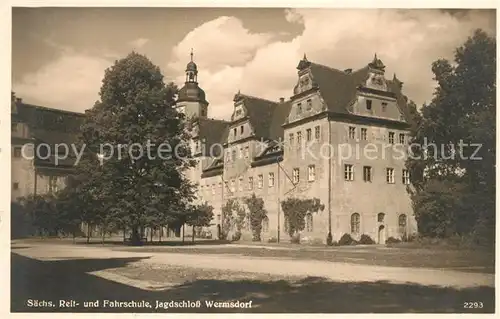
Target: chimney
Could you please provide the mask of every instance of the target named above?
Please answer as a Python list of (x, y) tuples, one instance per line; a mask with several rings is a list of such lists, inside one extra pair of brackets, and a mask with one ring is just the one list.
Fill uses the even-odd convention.
[(345, 69), (344, 72), (347, 74), (351, 74), (352, 73), (352, 69), (350, 67), (349, 69)]
[(285, 98), (284, 97), (280, 97), (279, 101), (281, 102), (279, 103), (284, 103), (285, 102)]

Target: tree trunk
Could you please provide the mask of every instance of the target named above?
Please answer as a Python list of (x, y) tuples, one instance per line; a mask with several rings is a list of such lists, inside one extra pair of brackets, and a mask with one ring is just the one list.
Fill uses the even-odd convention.
[(123, 231), (123, 242), (127, 241), (126, 240), (126, 229), (124, 226)]
[(75, 243), (76, 239), (76, 232), (75, 229), (72, 233), (73, 239), (73, 245)]
[(158, 242), (161, 243), (162, 236), (163, 232), (163, 226), (160, 226), (159, 234), (159, 238)]
[(90, 242), (91, 228), (90, 224), (87, 224), (87, 244)]
[(154, 228), (151, 227), (150, 230), (150, 242), (153, 242), (153, 236)]
[(101, 230), (102, 238), (102, 245), (104, 245), (105, 237), (105, 226), (103, 225)]
[(182, 228), (182, 243), (184, 243), (185, 239), (185, 226), (183, 223)]
[(194, 244), (195, 238), (195, 226), (192, 226), (192, 241)]
[(132, 230), (131, 239), (131, 244), (136, 246), (140, 245), (141, 241), (141, 235), (139, 231), (139, 227), (137, 226), (133, 226), (131, 230)]

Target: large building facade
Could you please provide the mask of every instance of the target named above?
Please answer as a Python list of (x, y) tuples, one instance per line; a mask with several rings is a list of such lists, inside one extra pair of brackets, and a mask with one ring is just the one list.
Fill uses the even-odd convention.
[[(272, 238), (288, 240), (287, 223), (279, 202), (291, 197), (305, 199), (318, 198), (325, 207), (323, 211), (308, 213), (301, 238), (325, 241), (329, 231), (336, 241), (345, 233), (359, 239), (362, 234), (369, 235), (376, 243), (384, 243), (388, 237), (400, 238), (416, 231), (416, 224), (408, 191), (409, 173), (404, 166), (409, 139), (410, 116), (407, 105), (407, 99), (402, 92), (402, 82), (394, 75), (391, 80), (386, 79), (384, 63), (375, 56), (372, 62), (358, 70), (340, 70), (311, 62), (305, 56), (298, 64), (297, 84), (291, 89), (292, 95), (288, 100), (282, 98), (272, 101), (239, 93), (234, 96), (234, 110), (229, 122), (207, 118), (208, 103), (204, 92), (198, 85), (198, 68), (191, 58), (186, 69), (186, 83), (179, 93), (177, 107), (192, 123), (192, 147), (199, 164), (188, 173), (189, 178), (198, 184), (198, 202), (206, 202), (214, 207), (215, 215), (214, 226), (221, 224), (223, 206), (230, 198), (240, 201), (253, 194), (263, 198), (268, 215), (263, 222), (263, 240)], [(243, 237), (251, 238), (250, 226), (245, 225)]]

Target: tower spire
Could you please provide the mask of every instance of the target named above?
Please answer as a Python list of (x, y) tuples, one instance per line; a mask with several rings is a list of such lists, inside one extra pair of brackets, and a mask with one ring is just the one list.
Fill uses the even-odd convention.
[(190, 61), (193, 62), (193, 48), (191, 48), (190, 57)]

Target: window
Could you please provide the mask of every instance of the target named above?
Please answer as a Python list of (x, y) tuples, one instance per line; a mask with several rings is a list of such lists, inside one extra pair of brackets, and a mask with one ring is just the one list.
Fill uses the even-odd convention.
[(314, 181), (315, 179), (315, 166), (313, 165), (309, 165), (308, 168), (308, 181)]
[(253, 189), (253, 177), (249, 177), (248, 180), (248, 189), (251, 190)]
[(355, 139), (356, 132), (355, 127), (349, 127), (349, 139)]
[(372, 108), (372, 100), (366, 100), (366, 108), (369, 110), (373, 109)]
[(243, 152), (243, 148), (241, 147), (239, 147), (239, 153), (238, 151), (239, 158), (243, 158), (244, 156)]
[(269, 173), (268, 178), (268, 185), (269, 187), (273, 187), (275, 182), (274, 175), (274, 173)]
[(233, 149), (232, 152), (232, 161), (235, 161), (236, 159), (237, 153), (236, 155), (236, 150)]
[(300, 172), (298, 168), (294, 168), (293, 171), (293, 184), (295, 184), (299, 183), (300, 179)]
[(312, 103), (311, 99), (309, 99), (308, 98), (307, 103), (306, 109), (308, 110), (311, 110), (312, 108)]
[(269, 230), (269, 218), (267, 216), (263, 216), (265, 217), (262, 220), (262, 232), (268, 232)]
[(231, 161), (231, 154), (229, 150), (226, 155), (226, 162), (230, 163), (229, 162)]
[(312, 131), (311, 129), (307, 129), (306, 132), (306, 137), (307, 141), (311, 141), (312, 139)]
[(357, 213), (355, 213), (351, 215), (351, 233), (356, 234), (358, 234), (360, 231), (360, 215)]
[(405, 144), (405, 134), (401, 133), (400, 135), (399, 133), (399, 143), (401, 144)]
[(302, 113), (302, 105), (303, 104), (299, 103), (297, 105), (297, 112), (298, 114)]
[(237, 135), (237, 128), (235, 128), (233, 129), (234, 137), (238, 136)]
[(19, 158), (22, 156), (21, 152), (21, 148), (19, 147), (15, 147), (13, 151), (14, 151), (14, 157)]
[(206, 116), (206, 110), (204, 109), (202, 109), (201, 114), (202, 116)]
[(240, 109), (236, 110), (235, 115), (236, 116), (240, 116), (242, 112), (242, 111), (243, 110)]
[(371, 182), (372, 180), (372, 168), (369, 166), (364, 166), (363, 169), (363, 180), (366, 182)]
[(320, 126), (316, 126), (315, 129), (315, 139), (318, 140), (320, 139)]
[(300, 147), (301, 143), (301, 132), (299, 132), (301, 131), (297, 132), (297, 143)]
[(235, 192), (236, 190), (235, 184), (235, 180), (233, 178), (231, 181), (231, 186), (230, 188), (231, 192)]
[(261, 174), (259, 175), (258, 176), (258, 187), (260, 190), (263, 186), (263, 175)]
[(389, 132), (389, 142), (390, 144), (394, 144), (394, 134), (395, 136), (394, 132)]
[(383, 223), (385, 218), (385, 214), (383, 213), (378, 213), (377, 218), (377, 222), (382, 223)]
[(345, 180), (348, 181), (353, 181), (354, 179), (354, 170), (353, 165), (349, 164), (345, 164), (344, 166), (344, 170)]
[(240, 126), (240, 134), (243, 134), (244, 132), (244, 126), (242, 126), (244, 125)]
[(294, 142), (294, 135), (295, 134), (291, 133), (289, 135), (289, 142), (290, 146), (292, 146)]
[(247, 147), (249, 146), (245, 147), (245, 152), (244, 156), (245, 158), (249, 158), (249, 147)]
[(16, 182), (14, 183), (13, 184), (13, 190), (18, 190), (19, 188), (19, 184), (20, 183)]
[(407, 222), (407, 217), (405, 214), (401, 214), (400, 216), (399, 214), (398, 220), (399, 232), (402, 237), (406, 236)]
[(382, 111), (385, 112), (387, 107), (387, 102), (382, 102)]
[(49, 176), (49, 184), (48, 182), (49, 193), (53, 193), (58, 191), (57, 182), (57, 176)]
[(406, 185), (410, 184), (410, 178), (409, 171), (405, 169), (403, 169), (402, 172), (402, 183)]
[(387, 168), (386, 179), (388, 181), (386, 182), (391, 184), (394, 183), (394, 169), (392, 168)]
[(367, 140), (367, 129), (365, 128), (361, 128), (361, 140)]
[(239, 179), (239, 191), (243, 191), (244, 187), (243, 183), (243, 179), (241, 176)]
[(313, 232), (313, 217), (311, 213), (307, 213), (305, 223), (306, 232)]
[(17, 130), (17, 123), (13, 122), (11, 122), (11, 132), (16, 132)]

